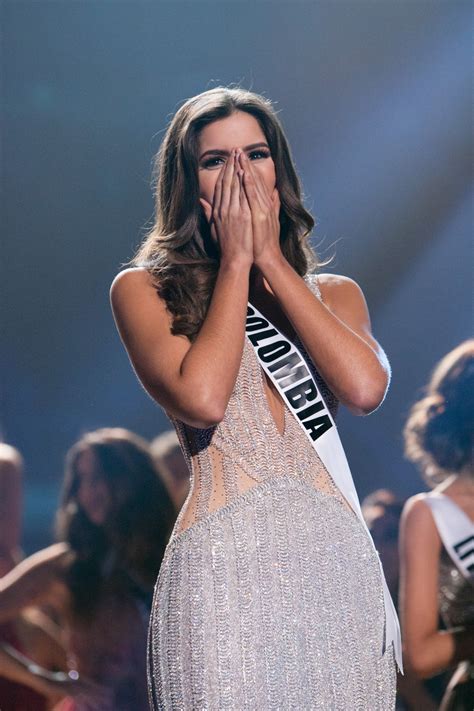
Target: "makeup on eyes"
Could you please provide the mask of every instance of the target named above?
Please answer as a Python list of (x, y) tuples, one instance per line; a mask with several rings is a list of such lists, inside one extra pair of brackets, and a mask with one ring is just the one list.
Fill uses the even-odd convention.
[[(200, 161), (201, 167), (207, 168), (214, 167), (220, 167), (221, 163), (217, 163), (216, 161), (222, 161), (230, 156), (229, 152), (217, 149), (208, 151), (201, 157)], [(250, 150), (246, 149), (247, 156), (251, 159), (255, 159), (255, 156), (260, 159), (269, 158), (271, 154), (269, 148), (261, 148), (257, 150)], [(211, 156), (203, 162), (202, 158), (205, 154)]]

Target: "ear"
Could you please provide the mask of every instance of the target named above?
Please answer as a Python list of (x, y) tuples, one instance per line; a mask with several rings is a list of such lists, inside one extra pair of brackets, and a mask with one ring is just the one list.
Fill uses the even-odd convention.
[(199, 198), (199, 201), (204, 211), (206, 218), (209, 223), (211, 222), (212, 212), (212, 207), (209, 202), (208, 202), (203, 198)]

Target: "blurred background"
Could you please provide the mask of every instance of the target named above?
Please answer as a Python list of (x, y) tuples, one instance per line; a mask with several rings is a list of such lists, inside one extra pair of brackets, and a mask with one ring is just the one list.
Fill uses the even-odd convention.
[(3, 0), (1, 6), (2, 302), (2, 390), (1, 435), (21, 451), (25, 460), (24, 550), (28, 553), (50, 543), (66, 449), (85, 431), (103, 426), (123, 426), (150, 439), (169, 427), (166, 417), (137, 383), (115, 329), (108, 301), (109, 285), (122, 264), (131, 258), (152, 218), (151, 165), (169, 119), (185, 98), (220, 84), (236, 83), (272, 98), (279, 111), (305, 191), (307, 208), (318, 218), (313, 242), (322, 256), (336, 255), (330, 270), (356, 278), (367, 296), (375, 334), (388, 354), (394, 372), (390, 393), (379, 411), (365, 419), (340, 412), (340, 430), (360, 496), (384, 485), (403, 497), (425, 488), (416, 470), (403, 458), (401, 430), (409, 409), (438, 359), (472, 333), (473, 221), (471, 184), (473, 160), (471, 60), (472, 38), (472, 3), (458, 0), (242, 1)]

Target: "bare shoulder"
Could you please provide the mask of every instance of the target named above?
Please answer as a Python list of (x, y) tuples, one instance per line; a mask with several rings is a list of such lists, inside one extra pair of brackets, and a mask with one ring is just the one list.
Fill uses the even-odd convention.
[(354, 302), (360, 303), (362, 301), (365, 305), (365, 299), (362, 290), (355, 280), (349, 277), (341, 275), (328, 273), (321, 273), (317, 277), (323, 301), (331, 308)]
[(410, 497), (405, 503), (402, 514), (401, 524), (407, 533), (439, 541), (439, 535), (429, 506), (425, 500), (428, 494), (423, 493)]
[(23, 466), (23, 460), (19, 451), (10, 445), (0, 442), (0, 477), (15, 477), (21, 474)]
[(144, 291), (155, 290), (150, 274), (144, 267), (133, 267), (124, 269), (117, 274), (113, 280), (110, 289), (110, 293), (112, 301), (120, 299), (123, 294), (130, 296), (130, 294)]
[(165, 302), (161, 299), (157, 292), (156, 286), (149, 272), (144, 268), (127, 268), (117, 274), (110, 287), (110, 299), (113, 312), (115, 316), (119, 321), (119, 329), (123, 318), (134, 317), (134, 321), (141, 314), (154, 319), (164, 319), (165, 323), (169, 323), (169, 315), (167, 311)]
[(346, 276), (334, 274), (320, 274), (317, 278), (322, 300), (328, 309), (372, 346), (379, 348), (372, 336), (371, 329), (371, 321), (366, 301), (362, 290), (356, 281)]
[(17, 449), (10, 445), (4, 442), (0, 442), (0, 463), (2, 462), (11, 463), (18, 466), (22, 465), (22, 458), (20, 453)]

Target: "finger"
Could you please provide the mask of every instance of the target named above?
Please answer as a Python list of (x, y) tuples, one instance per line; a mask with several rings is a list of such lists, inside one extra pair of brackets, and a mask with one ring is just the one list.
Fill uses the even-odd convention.
[(224, 169), (220, 169), (218, 177), (215, 186), (214, 190), (213, 203), (213, 209), (217, 214), (220, 208), (222, 193), (222, 185), (224, 173)]
[(240, 167), (238, 172), (239, 178), (239, 192), (240, 206), (241, 210), (251, 209), (250, 208), (246, 195), (243, 183), (244, 172)]
[(219, 213), (221, 209), (222, 205), (224, 189), (224, 181), (229, 171), (229, 164), (232, 162), (228, 158), (224, 167), (220, 169), (218, 178), (217, 179), (215, 187), (214, 196), (213, 206), (217, 213)]
[(240, 205), (240, 182), (239, 171), (237, 162), (237, 158), (235, 155), (234, 162), (235, 160), (234, 172), (231, 187), (230, 199), (229, 206), (230, 211), (238, 212)]
[(262, 211), (263, 206), (256, 186), (254, 178), (248, 170), (244, 170), (243, 180), (243, 184), (246, 196), (252, 212)]
[(226, 162), (222, 183), (222, 191), (220, 205), (220, 212), (225, 211), (229, 209), (230, 195), (230, 191), (235, 170), (235, 151), (234, 148)]
[(205, 214), (206, 220), (210, 223), (212, 219), (212, 207), (210, 203), (206, 200), (203, 198), (199, 198), (199, 201), (202, 207)]
[(243, 155), (243, 160), (244, 170), (250, 173), (251, 177), (254, 181), (257, 195), (262, 207), (269, 206), (270, 202), (270, 198), (267, 191), (265, 184), (258, 171), (254, 169), (252, 163), (247, 156)]
[(199, 201), (203, 209), (210, 228), (211, 235), (213, 239), (217, 241), (217, 234), (213, 217), (213, 209), (209, 202), (207, 202), (204, 198), (200, 198)]
[(278, 219), (280, 213), (281, 203), (279, 195), (279, 193), (276, 187), (275, 187), (273, 191), (271, 199), (274, 210), (277, 217)]

